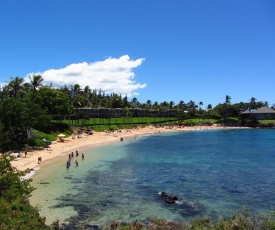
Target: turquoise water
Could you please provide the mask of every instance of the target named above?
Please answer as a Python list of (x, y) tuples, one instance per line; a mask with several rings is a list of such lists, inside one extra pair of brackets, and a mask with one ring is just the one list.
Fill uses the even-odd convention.
[[(76, 229), (80, 225), (93, 229), (102, 228), (109, 225), (114, 220), (122, 223), (136, 220), (147, 222), (151, 218), (164, 218), (183, 222), (187, 222), (195, 216), (209, 216), (214, 219), (229, 216), (240, 209), (246, 207), (258, 212), (265, 213), (275, 209), (275, 152), (274, 148), (275, 138), (275, 130), (249, 129), (225, 129), (221, 130), (196, 131), (151, 135), (109, 145), (83, 150), (85, 157), (84, 161), (79, 157), (79, 166), (72, 165), (68, 170), (65, 166), (67, 156), (62, 157), (54, 164), (49, 164), (38, 171), (34, 177), (33, 185), (37, 188), (30, 201), (41, 209), (41, 215), (46, 215), (48, 224), (58, 218), (64, 225), (64, 229)], [(176, 194), (180, 201), (175, 204), (166, 204), (160, 197), (158, 193), (162, 191), (171, 194)]]

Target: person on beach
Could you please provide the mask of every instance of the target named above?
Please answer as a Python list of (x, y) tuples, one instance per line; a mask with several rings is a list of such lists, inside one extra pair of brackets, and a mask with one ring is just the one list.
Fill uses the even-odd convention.
[(82, 152), (82, 160), (84, 160), (84, 154)]
[(76, 159), (75, 164), (77, 168), (78, 166), (78, 161)]
[(79, 153), (78, 154), (78, 150), (76, 150), (76, 157), (78, 157)]
[(42, 157), (38, 157), (38, 163), (39, 165), (42, 161)]
[(70, 160), (68, 160), (66, 164), (67, 169), (69, 169), (70, 165)]

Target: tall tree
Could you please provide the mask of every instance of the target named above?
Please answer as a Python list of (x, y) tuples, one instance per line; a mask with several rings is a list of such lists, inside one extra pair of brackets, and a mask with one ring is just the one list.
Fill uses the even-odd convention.
[(135, 97), (134, 97), (131, 102), (132, 106), (132, 108), (138, 108), (139, 106), (139, 102), (137, 98)]
[(184, 109), (185, 105), (184, 101), (181, 100), (178, 105), (179, 110), (180, 109)]
[(68, 94), (62, 90), (58, 89), (52, 89), (48, 87), (41, 87), (37, 93), (37, 95), (34, 99), (34, 103), (39, 104), (49, 115), (53, 116), (57, 115), (59, 116), (71, 114), (73, 110), (73, 107), (70, 102), (70, 98)]
[(29, 76), (30, 82), (31, 87), (33, 92), (35, 93), (38, 88), (42, 86), (42, 83), (44, 79), (43, 79), (41, 75), (31, 75), (33, 76)]
[(199, 103), (200, 111), (202, 108), (201, 107), (203, 106), (203, 102), (201, 100)]
[(112, 102), (111, 100), (112, 106), (112, 108), (121, 108), (122, 106), (122, 104), (121, 97), (120, 97), (116, 94), (115, 93), (112, 97)]
[(255, 110), (256, 108), (256, 98), (252, 97), (251, 98), (249, 104), (249, 108), (250, 112), (251, 110)]
[(38, 126), (47, 125), (49, 121), (49, 117), (46, 114), (45, 110), (41, 109), (40, 105), (32, 102), (26, 98), (22, 99), (12, 97), (10, 98), (6, 98), (0, 102), (0, 121), (2, 125), (0, 132), (1, 133), (0, 138), (0, 147), (1, 151), (14, 150), (15, 148), (20, 149), (19, 147), (23, 145), (26, 137), (26, 133), (28, 128)]
[(78, 84), (74, 84), (74, 86), (71, 86), (71, 92), (72, 102), (75, 107), (80, 107), (82, 106), (80, 102), (80, 100), (78, 100), (78, 97), (81, 91), (80, 85)]
[(228, 105), (232, 104), (231, 103), (231, 97), (227, 95), (226, 94), (225, 102), (223, 106), (224, 107), (223, 118), (223, 123), (225, 123), (225, 121), (228, 115)]
[(9, 90), (10, 90), (8, 85), (6, 85), (1, 87), (0, 88), (0, 99), (2, 100), (7, 97), (9, 96)]
[(169, 105), (169, 109), (173, 109), (175, 104), (174, 101), (170, 101)]
[(208, 104), (207, 107), (207, 114), (206, 112), (207, 116), (211, 117), (212, 115), (212, 104)]
[(23, 89), (23, 85), (24, 79), (17, 76), (14, 78), (12, 78), (8, 85), (8, 87), (14, 97), (16, 97), (20, 96), (20, 93)]
[(123, 106), (126, 107), (128, 106), (128, 100), (127, 95), (125, 95), (122, 100), (123, 102)]
[(231, 104), (231, 97), (227, 95), (226, 96), (225, 103), (227, 104)]
[(89, 100), (91, 93), (91, 89), (88, 87), (90, 86), (86, 86), (84, 89), (83, 93), (84, 99), (84, 104), (83, 102), (84, 106), (88, 106), (89, 104)]
[(147, 100), (146, 103), (147, 109), (151, 109), (152, 108), (152, 104), (151, 100)]
[(194, 101), (191, 100), (187, 103), (188, 113), (191, 117), (194, 116), (195, 116), (196, 110), (198, 106), (196, 105)]

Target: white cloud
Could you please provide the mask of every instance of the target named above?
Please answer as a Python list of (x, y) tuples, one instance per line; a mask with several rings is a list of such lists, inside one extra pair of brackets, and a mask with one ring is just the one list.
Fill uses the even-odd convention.
[[(87, 62), (71, 64), (63, 68), (59, 69), (52, 69), (41, 72), (34, 74), (39, 74), (43, 77), (44, 81), (43, 80), (44, 85), (50, 85), (52, 82), (52, 86), (57, 88), (64, 87), (65, 85), (69, 88), (75, 84), (79, 84), (81, 88), (88, 86), (92, 89), (100, 89), (107, 94), (114, 93), (120, 93), (124, 96), (126, 95), (130, 97), (138, 94), (136, 90), (146, 87), (146, 84), (137, 83), (134, 79), (135, 75), (133, 69), (141, 65), (144, 60), (142, 57), (136, 60), (131, 60), (128, 55), (124, 55), (119, 58), (114, 58), (110, 57), (103, 61), (99, 61), (91, 63), (87, 63)], [(27, 75), (32, 75), (35, 73), (31, 73)]]

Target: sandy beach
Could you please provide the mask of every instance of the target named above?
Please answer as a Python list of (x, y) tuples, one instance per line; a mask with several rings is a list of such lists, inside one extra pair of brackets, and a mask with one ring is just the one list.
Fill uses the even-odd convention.
[[(79, 138), (76, 136), (73, 140), (72, 136), (64, 139), (64, 142), (58, 141), (51, 144), (49, 148), (28, 152), (26, 157), (22, 153), (21, 157), (17, 157), (12, 163), (12, 165), (21, 171), (28, 169), (38, 169), (40, 164), (44, 164), (46, 160), (52, 159), (51, 162), (55, 162), (52, 160), (59, 155), (68, 154), (72, 152), (80, 149), (84, 147), (101, 145), (119, 141), (123, 138), (123, 140), (128, 138), (132, 138), (136, 136), (147, 135), (158, 133), (167, 132), (177, 132), (198, 130), (215, 129), (220, 129), (225, 128), (220, 126), (201, 126), (179, 127), (174, 126), (172, 127), (164, 126), (166, 127), (159, 127), (147, 126), (147, 127), (131, 129), (132, 130), (121, 130), (114, 132), (94, 132), (93, 135), (83, 135)], [(42, 158), (42, 162), (38, 164), (38, 159), (40, 157)]]

